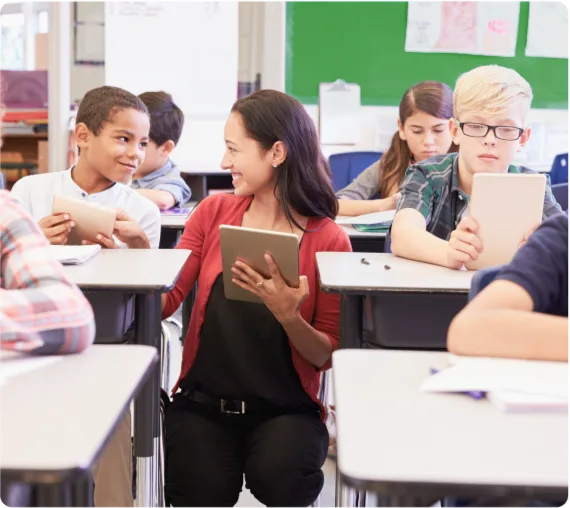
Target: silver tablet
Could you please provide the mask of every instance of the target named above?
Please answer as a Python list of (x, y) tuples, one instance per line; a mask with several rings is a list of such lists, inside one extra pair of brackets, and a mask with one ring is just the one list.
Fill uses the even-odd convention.
[(268, 268), (264, 258), (265, 253), (269, 253), (274, 259), (285, 281), (292, 287), (298, 287), (299, 281), (299, 240), (298, 235), (225, 225), (219, 225), (222, 256), (224, 289), (227, 299), (258, 303), (262, 303), (261, 299), (232, 282), (233, 274), (231, 270), (236, 260), (241, 260), (265, 278), (270, 278)]

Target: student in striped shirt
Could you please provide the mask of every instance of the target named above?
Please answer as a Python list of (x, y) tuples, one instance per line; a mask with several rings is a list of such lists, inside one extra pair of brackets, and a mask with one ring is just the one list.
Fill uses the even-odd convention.
[(59, 262), (53, 259), (49, 251), (49, 243), (28, 212), (6, 191), (0, 191), (0, 246), (1, 260), (0, 297), (0, 336), (2, 349), (14, 350), (42, 354), (60, 354), (81, 352), (93, 342), (95, 331), (93, 312), (90, 305), (79, 289), (67, 279)]
[[(49, 242), (27, 211), (6, 191), (0, 191), (0, 257), (1, 261), (0, 284), (0, 347), (4, 350), (35, 354), (58, 354), (79, 353), (91, 345), (94, 339), (95, 331), (94, 317), (90, 304), (76, 286), (67, 279), (59, 262), (52, 258), (49, 251)], [(1, 488), (1, 498), (9, 506), (31, 506), (32, 489), (29, 485), (10, 482), (2, 477)]]

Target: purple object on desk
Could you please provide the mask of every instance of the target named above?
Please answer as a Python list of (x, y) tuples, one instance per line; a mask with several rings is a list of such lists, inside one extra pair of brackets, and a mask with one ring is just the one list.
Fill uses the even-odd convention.
[(161, 215), (170, 216), (188, 216), (191, 210), (187, 208), (170, 208), (172, 209), (165, 210), (161, 210), (160, 213)]
[[(485, 397), (486, 393), (487, 392), (479, 391), (470, 391), (466, 392), (459, 392), (461, 393), (469, 396), (474, 399), (479, 400)], [(430, 369), (432, 375), (437, 374), (440, 370), (433, 368)]]

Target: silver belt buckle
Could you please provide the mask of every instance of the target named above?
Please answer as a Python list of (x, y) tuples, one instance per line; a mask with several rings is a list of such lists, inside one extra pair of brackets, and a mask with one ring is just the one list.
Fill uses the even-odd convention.
[(221, 399), (220, 405), (221, 404), (220, 410), (221, 409), (221, 414), (231, 414), (236, 415), (245, 414), (246, 411), (245, 406), (245, 402), (241, 400), (241, 410), (227, 410), (225, 406), (228, 401), (225, 399)]

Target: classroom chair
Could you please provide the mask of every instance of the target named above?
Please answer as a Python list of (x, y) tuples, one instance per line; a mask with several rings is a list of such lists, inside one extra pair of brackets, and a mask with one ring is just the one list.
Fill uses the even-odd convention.
[(329, 164), (331, 169), (333, 186), (335, 193), (347, 186), (366, 168), (380, 159), (383, 153), (374, 151), (363, 151), (361, 152), (350, 152), (334, 154), (329, 157)]
[(568, 182), (556, 184), (551, 187), (553, 194), (556, 200), (564, 211), (568, 211)]
[(560, 154), (555, 157), (550, 173), (551, 185), (554, 185), (562, 183), (568, 183), (568, 153)]

